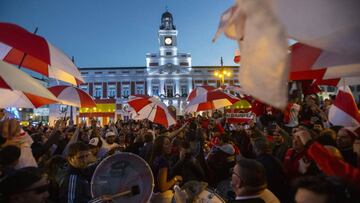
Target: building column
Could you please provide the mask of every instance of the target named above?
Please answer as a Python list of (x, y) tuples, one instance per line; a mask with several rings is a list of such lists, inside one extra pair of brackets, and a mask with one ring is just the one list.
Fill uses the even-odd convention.
[(188, 78), (188, 93), (189, 95), (192, 90), (193, 88), (192, 78), (190, 78), (192, 77)]
[(175, 92), (174, 96), (177, 94), (181, 95), (180, 90), (180, 82), (179, 78), (174, 79), (175, 81)]
[(164, 88), (165, 83), (165, 79), (164, 78), (160, 78), (160, 82), (159, 91), (161, 96), (161, 94), (165, 95), (165, 86)]
[(152, 90), (152, 79), (151, 78), (147, 78), (146, 82), (147, 84), (147, 90), (146, 90), (148, 95), (151, 96), (153, 95)]

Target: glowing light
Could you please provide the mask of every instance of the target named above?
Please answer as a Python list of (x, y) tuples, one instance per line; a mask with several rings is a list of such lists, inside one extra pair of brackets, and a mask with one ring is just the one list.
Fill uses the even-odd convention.
[(213, 74), (216, 76), (220, 75), (219, 74), (217, 71)]
[(229, 72), (227, 72), (227, 76), (230, 76), (232, 74)]

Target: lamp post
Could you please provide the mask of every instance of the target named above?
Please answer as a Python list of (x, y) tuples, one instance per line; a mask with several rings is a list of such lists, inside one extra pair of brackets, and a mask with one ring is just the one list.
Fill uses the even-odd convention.
[(214, 72), (214, 76), (221, 79), (221, 83), (220, 86), (225, 84), (223, 83), (225, 82), (224, 80), (226, 76), (229, 77), (231, 76), (231, 72), (229, 70), (225, 70), (223, 66), (223, 58), (222, 56), (220, 61), (221, 65), (221, 69)]

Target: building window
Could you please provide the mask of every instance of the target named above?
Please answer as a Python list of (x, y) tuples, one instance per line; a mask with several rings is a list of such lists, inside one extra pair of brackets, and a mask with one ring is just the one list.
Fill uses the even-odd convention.
[(130, 87), (128, 86), (123, 86), (122, 89), (122, 94), (124, 97), (128, 97), (130, 93)]
[(102, 74), (102, 72), (95, 72), (95, 74)]
[[(350, 89), (351, 89), (352, 92), (354, 92), (355, 89), (354, 86), (349, 86)], [(334, 89), (336, 89), (334, 88)], [(335, 90), (334, 91), (335, 91)]]
[(129, 71), (122, 71), (123, 74), (129, 74), (131, 72)]
[(187, 86), (186, 85), (182, 85), (181, 88), (181, 96), (186, 97), (187, 95)]
[(357, 92), (360, 92), (360, 85), (357, 85), (356, 88)]
[(198, 73), (202, 73), (202, 70), (196, 70), (193, 72)]
[(80, 85), (80, 89), (81, 89), (86, 92), (88, 92), (88, 85)]
[(166, 52), (167, 57), (168, 56), (171, 56), (172, 54), (172, 52)]
[(149, 66), (158, 66), (160, 64), (156, 63), (152, 62), (154, 63), (149, 63)]
[(114, 85), (109, 85), (108, 88), (108, 95), (107, 93), (108, 97), (115, 97), (116, 91), (116, 86)]
[(116, 74), (116, 71), (110, 71), (107, 73), (112, 74)]
[(173, 93), (173, 86), (171, 85), (167, 85), (166, 88), (166, 93), (167, 97), (173, 97), (174, 96)]
[(144, 74), (144, 71), (136, 71), (136, 74)]
[(81, 72), (82, 75), (84, 75), (88, 74), (88, 72)]
[(327, 89), (328, 91), (329, 92), (335, 92), (335, 87), (330, 86), (329, 85)]
[(189, 63), (187, 62), (180, 62), (180, 66), (189, 66)]
[(152, 86), (152, 95), (155, 96), (159, 96), (159, 86)]
[(136, 94), (138, 94), (143, 95), (144, 93), (144, 89), (142, 85), (138, 85), (137, 87), (136, 85)]
[(94, 97), (96, 97), (101, 98), (102, 94), (102, 85), (95, 85), (94, 88)]

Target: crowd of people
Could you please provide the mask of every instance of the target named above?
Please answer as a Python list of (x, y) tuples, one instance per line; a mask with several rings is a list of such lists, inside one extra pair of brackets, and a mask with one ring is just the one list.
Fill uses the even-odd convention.
[(115, 153), (130, 152), (140, 156), (151, 168), (154, 179), (154, 188), (150, 202), (174, 202), (174, 187), (186, 188), (195, 186), (188, 183), (201, 183), (201, 190), (189, 190), (197, 193), (183, 197), (184, 202), (202, 202), (196, 197), (205, 187), (227, 202), (265, 202), (270, 203), (285, 202), (309, 203), (307, 202), (328, 203), (336, 202), (349, 203), (360, 202), (360, 140), (359, 129), (348, 128), (341, 126), (332, 126), (327, 120), (329, 101), (320, 104), (316, 95), (306, 96), (303, 102), (291, 101), (285, 112), (267, 108), (253, 120), (246, 123), (228, 123), (224, 114), (219, 111), (210, 116), (200, 115), (185, 115), (177, 119), (177, 124), (167, 129), (148, 120), (119, 120), (100, 127), (96, 120), (92, 120), (90, 126), (80, 123), (76, 125), (69, 125), (67, 119), (60, 119), (54, 125), (20, 126), (18, 121), (4, 116), (2, 110), (0, 116), (0, 202), (20, 203), (25, 202), (90, 202), (94, 200), (104, 202), (111, 202), (111, 196), (92, 197), (90, 188), (92, 175), (100, 162), (105, 158)]

